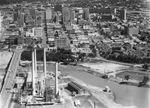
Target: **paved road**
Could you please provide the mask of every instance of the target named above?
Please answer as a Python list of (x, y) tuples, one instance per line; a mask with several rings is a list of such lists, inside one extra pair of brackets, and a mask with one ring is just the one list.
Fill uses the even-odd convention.
[(11, 97), (12, 93), (11, 95), (10, 91), (13, 87), (15, 82), (14, 83), (14, 78), (15, 78), (19, 62), (21, 54), (23, 50), (21, 49), (18, 49), (14, 50), (14, 53), (12, 58), (8, 69), (7, 72), (4, 82), (4, 84), (1, 91), (0, 96), (0, 101), (2, 105), (0, 107), (4, 108), (8, 108), (8, 104), (9, 104)]

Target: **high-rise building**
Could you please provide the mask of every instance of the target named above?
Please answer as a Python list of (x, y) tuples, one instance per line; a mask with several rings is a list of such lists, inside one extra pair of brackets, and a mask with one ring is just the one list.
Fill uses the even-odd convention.
[(59, 14), (56, 12), (54, 12), (53, 15), (53, 22), (55, 22), (59, 23), (60, 17), (59, 19)]
[(71, 22), (75, 20), (75, 10), (71, 9), (70, 12), (70, 18)]
[(62, 5), (55, 5), (54, 7), (54, 11), (58, 11), (62, 12)]
[(116, 15), (116, 8), (111, 9), (114, 11), (112, 13)]
[(14, 21), (17, 21), (18, 15), (18, 13), (16, 12), (14, 12), (13, 17)]
[(35, 9), (33, 8), (32, 7), (29, 11), (29, 15), (34, 19), (35, 19), (36, 13)]
[(41, 25), (44, 20), (44, 11), (36, 11), (36, 16), (35, 23), (36, 21), (36, 26), (41, 26)]
[(59, 23), (59, 19), (60, 19), (58, 14), (56, 14), (56, 22)]
[(70, 11), (68, 7), (63, 7), (62, 12), (63, 23), (67, 25), (68, 24), (70, 24)]
[(89, 8), (84, 8), (83, 11), (83, 19), (85, 20), (89, 20)]
[(119, 16), (118, 16), (120, 20), (126, 20), (126, 9), (121, 9), (123, 10), (119, 10)]
[(20, 13), (18, 17), (17, 22), (18, 26), (24, 26), (25, 18), (25, 14), (24, 13)]
[(47, 8), (46, 11), (46, 20), (51, 20), (52, 18), (52, 12), (51, 8)]

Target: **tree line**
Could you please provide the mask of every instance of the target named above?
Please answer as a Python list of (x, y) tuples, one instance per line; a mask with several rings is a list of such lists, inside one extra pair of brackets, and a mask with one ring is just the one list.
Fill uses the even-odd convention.
[(16, 3), (21, 3), (25, 1), (26, 2), (32, 2), (39, 1), (43, 2), (43, 0), (0, 0), (0, 4), (3, 5), (11, 4)]
[(118, 54), (114, 53), (106, 52), (101, 52), (100, 55), (105, 58), (109, 60), (113, 60), (121, 62), (130, 63), (137, 63), (141, 64), (150, 63), (150, 58), (139, 58), (138, 56), (134, 55), (127, 54), (121, 53), (116, 53)]
[[(49, 61), (64, 62), (65, 63), (74, 62), (75, 60), (75, 58), (72, 53), (71, 50), (66, 50), (62, 48), (58, 48), (57, 50), (53, 50), (49, 52), (46, 53), (46, 60)], [(27, 60), (31, 61), (32, 59), (32, 52), (30, 51), (24, 51), (21, 56), (21, 60)], [(43, 49), (39, 50), (37, 50), (37, 61), (43, 61), (43, 55), (44, 57), (43, 53)]]

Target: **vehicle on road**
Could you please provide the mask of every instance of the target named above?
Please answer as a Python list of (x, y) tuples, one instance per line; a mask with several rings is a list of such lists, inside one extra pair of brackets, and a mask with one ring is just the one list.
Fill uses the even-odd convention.
[(6, 48), (7, 50), (9, 46), (7, 45), (3, 47), (4, 51)]
[(18, 49), (22, 49), (23, 48), (22, 45), (19, 45), (15, 48)]
[(17, 46), (15, 45), (10, 46), (11, 49), (16, 49)]

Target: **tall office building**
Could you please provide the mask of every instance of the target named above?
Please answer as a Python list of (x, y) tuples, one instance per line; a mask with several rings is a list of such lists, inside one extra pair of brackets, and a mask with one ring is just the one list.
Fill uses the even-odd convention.
[(14, 12), (13, 17), (14, 21), (17, 21), (18, 16), (18, 12)]
[(46, 11), (46, 20), (51, 20), (52, 18), (52, 9), (51, 8), (47, 8)]
[(75, 20), (75, 10), (71, 9), (70, 12), (70, 18), (71, 22)]
[(83, 11), (83, 19), (85, 20), (89, 20), (89, 8), (84, 8)]
[(126, 9), (121, 9), (123, 10), (119, 10), (119, 16), (118, 16), (120, 20), (126, 20)]
[(36, 13), (35, 9), (33, 8), (32, 7), (29, 11), (29, 15), (34, 19), (35, 19)]
[(25, 18), (25, 14), (24, 13), (20, 13), (18, 16), (17, 22), (18, 26), (24, 26)]
[(113, 9), (113, 14), (115, 14), (116, 16), (117, 11), (116, 13), (116, 8)]
[(59, 18), (60, 20), (58, 13), (56, 15), (56, 22), (59, 23)]
[(70, 24), (70, 11), (68, 7), (63, 7), (62, 12), (63, 23), (67, 25), (68, 24)]

